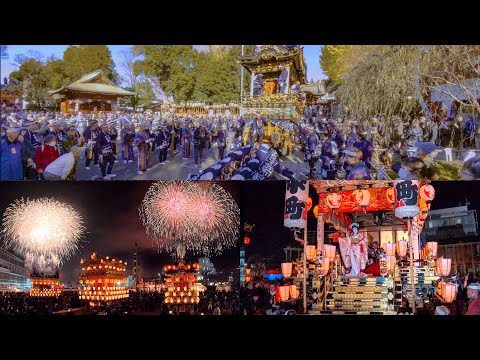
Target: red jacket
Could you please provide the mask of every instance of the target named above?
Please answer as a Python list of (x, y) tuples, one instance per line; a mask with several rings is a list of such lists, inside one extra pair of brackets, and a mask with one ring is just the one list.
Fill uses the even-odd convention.
[(59, 152), (56, 148), (46, 144), (38, 147), (36, 151), (35, 158), (34, 162), (35, 162), (37, 172), (44, 171), (46, 167), (60, 156)]

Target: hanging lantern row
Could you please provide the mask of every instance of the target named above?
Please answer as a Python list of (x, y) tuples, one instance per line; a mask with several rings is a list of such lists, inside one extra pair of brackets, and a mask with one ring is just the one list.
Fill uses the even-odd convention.
[(442, 258), (436, 260), (436, 266), (437, 272), (440, 276), (444, 276), (444, 277), (449, 275), (451, 271), (451, 259)]
[(298, 299), (300, 293), (298, 287), (295, 285), (285, 285), (283, 286), (277, 286), (276, 289), (276, 298), (283, 302), (287, 301), (290, 299), (294, 299), (292, 300)]

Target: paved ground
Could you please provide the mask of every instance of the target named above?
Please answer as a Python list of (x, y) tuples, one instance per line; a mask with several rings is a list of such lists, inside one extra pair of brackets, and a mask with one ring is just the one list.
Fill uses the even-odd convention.
[[(124, 164), (120, 153), (118, 157), (118, 162), (114, 164), (112, 173), (118, 175), (112, 180), (161, 180), (188, 179), (189, 176), (198, 174), (201, 170), (210, 166), (218, 160), (218, 148), (215, 143), (212, 149), (208, 150), (204, 150), (204, 158), (202, 164), (197, 168), (194, 163), (193, 150), (193, 145), (191, 155), (189, 159), (183, 160), (181, 151), (177, 151), (172, 160), (169, 152), (167, 158), (167, 162), (161, 165), (159, 162), (159, 151), (150, 152), (150, 169), (141, 175), (137, 174), (137, 162)], [(289, 156), (281, 158), (281, 164), (297, 174), (298, 179), (306, 179), (309, 172), (309, 168), (308, 163), (303, 161), (304, 156), (302, 152), (298, 151)], [(90, 165), (90, 170), (85, 170), (85, 159), (83, 158), (78, 161), (77, 180), (100, 180), (101, 174), (100, 167), (93, 166), (93, 160)], [(275, 178), (279, 179), (287, 179), (281, 175), (277, 174)], [(137, 151), (134, 147), (134, 154), (136, 160), (137, 158)], [(317, 173), (321, 173), (319, 167), (317, 162)]]

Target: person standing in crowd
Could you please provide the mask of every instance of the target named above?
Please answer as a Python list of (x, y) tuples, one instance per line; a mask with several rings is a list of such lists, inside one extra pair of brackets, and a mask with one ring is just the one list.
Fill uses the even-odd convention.
[(48, 134), (44, 139), (44, 144), (40, 146), (36, 149), (35, 156), (35, 164), (38, 175), (39, 180), (45, 180), (43, 173), (47, 166), (54, 161), (60, 156), (59, 146), (57, 143), (57, 138), (52, 134)]
[(66, 133), (66, 138), (62, 141), (61, 145), (62, 149), (62, 153), (65, 154), (70, 152), (73, 146), (81, 146), (81, 139), (76, 137), (77, 135), (77, 130), (75, 127), (71, 126), (72, 127), (69, 127)]
[(168, 131), (167, 126), (165, 123), (157, 133), (156, 140), (156, 145), (159, 150), (159, 163), (162, 165), (166, 163), (167, 155), (169, 146), (170, 146), (170, 135)]
[(270, 284), (269, 287), (269, 291), (265, 294), (264, 301), (264, 307), (266, 315), (275, 315), (279, 312), (280, 306), (276, 299), (276, 288), (275, 284)]
[(480, 315), (480, 298), (478, 297), (480, 288), (478, 284), (478, 283), (471, 282), (467, 287), (468, 308), (467, 309), (466, 315)]
[(6, 138), (1, 140), (0, 141), (0, 180), (23, 180), (23, 164), (22, 162), (25, 155), (23, 143), (18, 138), (18, 130), (14, 128), (8, 128), (6, 132)]
[(408, 146), (413, 147), (415, 142), (419, 142), (423, 141), (423, 131), (421, 127), (419, 125), (419, 121), (415, 118), (412, 122), (411, 126), (407, 131), (407, 135), (406, 137)]
[(367, 135), (369, 134), (363, 130), (358, 131), (359, 141), (355, 142), (352, 146), (358, 148), (362, 153), (362, 159), (361, 159), (366, 167), (370, 170), (374, 147), (371, 141), (367, 140)]
[(145, 130), (147, 126), (145, 123), (142, 123), (139, 128), (139, 131), (135, 135), (135, 143), (137, 147), (138, 153), (138, 170), (137, 172), (140, 176), (143, 172), (148, 170), (149, 156), (149, 145), (150, 139), (148, 134)]
[(265, 131), (264, 126), (265, 128), (266, 119), (262, 116), (260, 112), (256, 112), (256, 117), (254, 120), (252, 124), (253, 133), (253, 137), (252, 146), (256, 141), (260, 146), (263, 142), (264, 132)]
[(99, 155), (99, 159), (101, 171), (101, 174), (104, 180), (109, 180), (117, 175), (112, 173), (115, 157), (113, 153), (112, 147), (112, 143), (109, 136), (109, 126), (106, 122), (101, 125), (101, 131), (98, 135), (96, 139), (96, 151)]
[(474, 136), (475, 148), (478, 150), (480, 150), (480, 116), (477, 115), (476, 119), (474, 121), (474, 131), (473, 129)]
[[(66, 136), (65, 132), (62, 129), (62, 122), (58, 121), (53, 122), (52, 131), (49, 133), (55, 136), (57, 143), (57, 144), (61, 144), (64, 139)], [(60, 155), (62, 154), (62, 150), (60, 146), (59, 149)]]
[(327, 130), (323, 130), (321, 133), (321, 143), (322, 143), (320, 156), (322, 172), (322, 179), (327, 180), (325, 179), (331, 180), (335, 179), (336, 175), (336, 167), (335, 160), (338, 154), (338, 150), (337, 143), (329, 139), (329, 135)]
[(30, 142), (35, 148), (39, 146), (41, 143), (41, 137), (38, 131), (40, 127), (38, 123), (34, 121), (32, 121), (25, 124), (26, 128), (21, 130), (20, 135), (24, 135), (23, 136), (25, 140)]
[(226, 132), (227, 128), (225, 124), (223, 125), (222, 125), (220, 130), (218, 131), (217, 135), (219, 154), (218, 159), (221, 160), (226, 156), (224, 156), (226, 145), (227, 147), (226, 140)]
[(320, 147), (320, 140), (317, 135), (314, 131), (314, 126), (311, 125), (307, 127), (307, 134), (305, 146), (305, 158), (309, 165), (310, 170), (309, 173), (309, 178), (312, 179), (314, 178), (316, 171), (316, 163), (319, 159), (320, 154), (318, 150)]
[(189, 122), (187, 118), (181, 130), (182, 132), (181, 144), (182, 146), (182, 159), (186, 160), (190, 158), (191, 137), (191, 132), (189, 126)]
[(349, 180), (371, 180), (370, 172), (368, 168), (362, 160), (363, 156), (362, 152), (359, 148), (353, 147), (348, 147), (344, 152), (347, 162), (351, 167), (351, 169), (346, 179)]
[(133, 145), (135, 141), (135, 137), (134, 128), (133, 124), (127, 124), (122, 131), (121, 135), (122, 141), (122, 150), (123, 162), (124, 164), (129, 163), (133, 163), (134, 161), (134, 156)]
[(112, 154), (113, 154), (115, 158), (114, 162), (117, 163), (118, 163), (117, 156), (117, 144), (116, 142), (118, 138), (118, 131), (115, 125), (116, 125), (116, 122), (115, 121), (111, 123), (108, 131), (108, 135), (110, 139), (112, 148)]
[(472, 147), (473, 143), (474, 133), (474, 124), (473, 120), (469, 117), (465, 123), (464, 136), (464, 144), (463, 144), (465, 148), (469, 148)]
[(20, 134), (17, 139), (23, 144), (24, 150), (24, 154), (22, 162), (23, 170), (23, 177), (27, 180), (37, 180), (35, 168), (35, 164), (33, 160), (35, 157), (36, 148), (32, 145), (30, 141), (27, 140)]
[(424, 178), (424, 173), (427, 167), (425, 163), (420, 158), (416, 157), (408, 157), (403, 160), (402, 166), (398, 173), (399, 177), (403, 180), (419, 180)]
[(391, 169), (398, 174), (402, 166), (403, 162), (404, 159), (408, 157), (407, 149), (407, 145), (405, 140), (400, 138), (394, 138), (393, 142), (391, 146), (392, 160), (391, 165)]
[(253, 89), (253, 95), (254, 97), (258, 97), (262, 95), (264, 86), (264, 83), (263, 74), (257, 74), (254, 80)]
[(96, 139), (100, 131), (98, 128), (98, 121), (94, 120), (91, 120), (88, 127), (84, 130), (83, 138), (85, 139), (86, 145), (85, 155), (86, 159), (85, 168), (87, 170), (91, 170), (90, 165), (92, 158), (94, 161), (94, 166), (98, 166), (98, 154), (96, 151)]
[(203, 154), (203, 150), (205, 146), (205, 137), (206, 137), (204, 125), (200, 123), (199, 127), (194, 130), (193, 138), (194, 150), (194, 157), (195, 167), (197, 167), (202, 164)]

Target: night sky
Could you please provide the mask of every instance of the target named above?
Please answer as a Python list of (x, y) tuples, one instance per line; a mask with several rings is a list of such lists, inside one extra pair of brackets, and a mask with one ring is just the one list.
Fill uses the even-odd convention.
[[(242, 191), (243, 217), (251, 224), (255, 224), (250, 243), (246, 248), (246, 259), (255, 254), (267, 258), (273, 255), (284, 260), (283, 248), (287, 246), (297, 247), (301, 244), (294, 240), (293, 233), (287, 228), (283, 226), (283, 216), (286, 184), (282, 181), (275, 182), (245, 182)], [(432, 210), (449, 207), (465, 205), (465, 198), (470, 204), (468, 208), (480, 210), (480, 182), (474, 181), (465, 182), (455, 181), (438, 181), (432, 183), (436, 191), (436, 195), (431, 208)], [(314, 245), (316, 236), (315, 232), (317, 223), (311, 209), (308, 216), (309, 243)], [(313, 201), (313, 207), (318, 201), (318, 196), (311, 185), (309, 194)]]
[[(2, 182), (0, 186), (0, 210), (2, 214), (11, 202), (21, 197), (33, 199), (41, 197), (52, 197), (59, 201), (65, 202), (71, 205), (83, 218), (86, 229), (86, 235), (80, 245), (80, 249), (60, 270), (62, 282), (77, 282), (80, 269), (80, 259), (88, 257), (93, 251), (102, 256), (116, 257), (128, 262), (128, 272), (132, 273), (134, 245), (136, 241), (139, 248), (139, 263), (143, 268), (145, 277), (152, 277), (159, 273), (163, 266), (172, 263), (171, 257), (166, 253), (158, 253), (157, 247), (146, 235), (142, 222), (139, 217), (138, 209), (148, 188), (154, 182), (148, 181), (120, 181), (104, 182), (87, 181), (83, 182)], [(210, 257), (217, 271), (223, 270), (230, 272), (239, 266), (239, 247), (232, 247), (220, 255)], [(240, 195), (239, 182), (224, 182), (220, 185), (230, 193), (238, 205)], [(187, 252), (186, 260), (198, 262), (198, 256), (192, 256)]]

